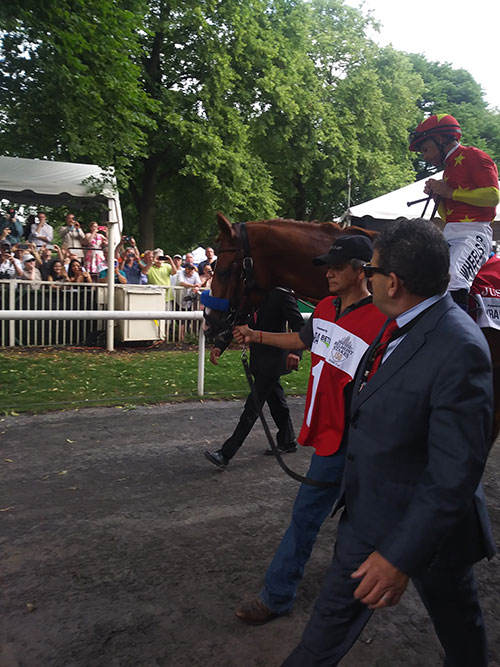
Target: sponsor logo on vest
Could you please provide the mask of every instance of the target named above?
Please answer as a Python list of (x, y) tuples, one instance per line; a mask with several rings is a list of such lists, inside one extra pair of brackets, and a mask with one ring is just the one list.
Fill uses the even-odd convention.
[(346, 337), (339, 340), (335, 341), (332, 347), (331, 358), (339, 365), (353, 355), (354, 351), (353, 345), (350, 337), (346, 335)]
[(327, 331), (326, 330), (321, 328), (322, 327), (318, 327), (318, 331), (315, 332), (313, 344), (323, 343), (327, 348), (329, 347), (331, 342), (331, 337), (326, 333), (322, 333)]
[(481, 292), (481, 296), (500, 297), (500, 289), (497, 289), (490, 286), (486, 286), (485, 288), (484, 286)]

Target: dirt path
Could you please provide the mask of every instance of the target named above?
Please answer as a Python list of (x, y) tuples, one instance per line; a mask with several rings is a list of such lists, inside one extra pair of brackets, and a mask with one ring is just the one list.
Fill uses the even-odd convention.
[[(259, 628), (246, 627), (234, 617), (234, 607), (243, 599), (258, 592), (268, 562), (286, 526), (297, 484), (282, 473), (274, 460), (260, 455), (265, 446), (261, 428), (256, 428), (227, 471), (217, 471), (201, 455), (205, 447), (215, 448), (228, 435), (241, 410), (241, 401), (153, 406), (126, 411), (108, 408), (4, 418), (0, 422), (0, 516), (1, 528), (0, 667), (277, 667), (297, 643), (319, 589), (322, 575), (330, 560), (336, 522), (326, 522), (306, 571), (293, 614)], [(398, 607), (377, 614), (341, 667), (432, 667), (441, 665), (441, 652), (417, 595), (410, 589)], [(500, 571), (498, 558), (476, 568), (490, 636), (491, 667), (500, 667), (500, 629), (498, 619)], [(500, 542), (500, 446), (496, 444), (484, 479), (496, 535)], [(306, 470), (308, 453), (303, 450), (287, 459), (298, 469)], [(303, 401), (293, 398), (294, 423), (300, 424)]]

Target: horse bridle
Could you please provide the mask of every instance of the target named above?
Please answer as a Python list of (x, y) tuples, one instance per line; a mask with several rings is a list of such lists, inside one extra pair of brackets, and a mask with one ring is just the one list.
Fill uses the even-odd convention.
[[(234, 278), (235, 284), (234, 294), (228, 299), (214, 297), (207, 293), (202, 293), (201, 302), (205, 307), (228, 313), (227, 318), (227, 328), (231, 328), (240, 322), (243, 316), (248, 314), (247, 309), (250, 294), (256, 287), (254, 268), (254, 263), (251, 254), (246, 223), (243, 222), (233, 225), (238, 230), (241, 243), (241, 248), (227, 248), (218, 250), (218, 255), (228, 252), (237, 253), (231, 271), (232, 274), (238, 272), (238, 276)], [(242, 298), (238, 298), (238, 285), (241, 279), (243, 286), (243, 293)], [(241, 268), (238, 266), (241, 259)]]

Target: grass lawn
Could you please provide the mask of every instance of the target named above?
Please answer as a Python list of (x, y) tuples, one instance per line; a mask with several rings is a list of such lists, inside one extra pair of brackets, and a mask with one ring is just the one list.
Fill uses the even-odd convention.
[[(161, 350), (133, 351), (129, 350), (110, 353), (103, 351), (68, 350), (12, 349), (3, 348), (1, 352), (0, 375), (0, 413), (40, 412), (94, 406), (118, 406), (131, 407), (135, 405), (180, 400), (197, 400), (197, 351), (169, 351)], [(249, 391), (241, 361), (241, 351), (227, 350), (221, 357), (218, 368), (209, 363), (207, 352), (205, 366), (205, 398), (219, 399), (245, 396)], [(284, 388), (288, 394), (302, 394), (306, 392), (311, 357), (306, 351), (299, 371), (281, 377)]]

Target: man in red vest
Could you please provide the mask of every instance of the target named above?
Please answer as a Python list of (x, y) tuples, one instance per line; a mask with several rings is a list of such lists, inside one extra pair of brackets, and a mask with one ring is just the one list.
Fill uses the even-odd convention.
[(327, 277), (330, 293), (337, 296), (325, 298), (319, 303), (307, 324), (297, 333), (272, 333), (252, 330), (246, 326), (235, 327), (234, 336), (238, 342), (257, 343), (288, 349), (310, 349), (312, 358), (303, 425), (298, 440), (301, 445), (315, 447), (307, 477), (315, 480), (332, 482), (332, 486), (320, 487), (301, 484), (293, 508), (291, 522), (266, 573), (264, 588), (258, 596), (236, 610), (237, 617), (248, 624), (261, 625), (292, 609), (297, 589), (320, 527), (331, 511), (338, 494), (344, 468), (345, 450), (345, 420), (350, 400), (350, 385), (359, 361), (387, 319), (373, 304), (363, 269), (364, 264), (371, 260), (373, 249), (371, 241), (366, 236), (350, 235), (339, 238), (331, 247), (328, 253), (314, 259), (314, 263), (328, 266)]

